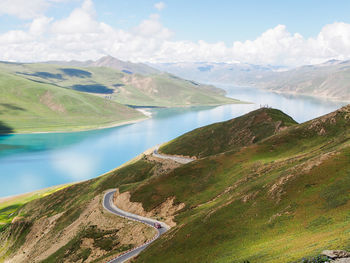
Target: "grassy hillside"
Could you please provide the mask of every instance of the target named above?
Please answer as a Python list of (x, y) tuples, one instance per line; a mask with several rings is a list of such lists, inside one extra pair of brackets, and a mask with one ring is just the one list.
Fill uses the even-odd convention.
[(187, 133), (162, 146), (158, 151), (168, 154), (182, 155), (200, 158), (224, 152), (225, 151), (237, 149), (255, 143), (284, 129), (297, 123), (293, 119), (279, 110), (262, 108), (240, 117), (231, 120), (202, 127)]
[(218, 105), (230, 103), (239, 103), (239, 101), (225, 97), (225, 92), (212, 86), (198, 84), (198, 83), (181, 79), (166, 73), (156, 73), (145, 75), (132, 72), (121, 71), (108, 67), (98, 67), (99, 64), (94, 67), (76, 67), (64, 65), (44, 64), (29, 64), (7, 63), (0, 63), (0, 72), (4, 71), (10, 74), (40, 83), (44, 83), (92, 94), (123, 104), (139, 106), (178, 106), (201, 105)]
[(69, 89), (65, 89), (52, 85), (31, 81), (19, 76), (13, 75), (0, 70), (0, 133), (19, 132), (65, 131), (87, 129), (111, 125), (127, 121), (139, 119), (144, 117), (141, 113), (128, 107), (106, 99), (82, 93)]
[(147, 210), (154, 208), (171, 196), (175, 196), (177, 202), (187, 204), (177, 217), (178, 227), (140, 256), (136, 262), (242, 262), (246, 260), (253, 262), (300, 262), (302, 257), (315, 255), (324, 249), (349, 249), (349, 228), (350, 189), (349, 182), (350, 156), (350, 106), (331, 114), (303, 124), (293, 126), (255, 144), (218, 155), (206, 157), (177, 169), (165, 176), (154, 178), (131, 192), (132, 200), (142, 202)]
[[(37, 254), (47, 250), (42, 262), (60, 262), (66, 260), (97, 260), (96, 252), (100, 247), (103, 239), (110, 240), (103, 246), (104, 256), (119, 253), (121, 244), (111, 242), (112, 225), (120, 231), (118, 237), (120, 242), (127, 233), (141, 240), (139, 234), (147, 230), (128, 229), (128, 223), (118, 227), (113, 223), (108, 229), (102, 223), (107, 215), (101, 211), (100, 217), (88, 217), (89, 212), (100, 210), (92, 205), (97, 199), (101, 202), (102, 193), (109, 188), (119, 188), (121, 195), (130, 192), (130, 202), (141, 202), (144, 209), (161, 220), (165, 209), (175, 214), (175, 226), (136, 258), (134, 262), (241, 262), (261, 263), (301, 262), (302, 257), (314, 256), (324, 249), (349, 249), (350, 210), (350, 105), (333, 113), (302, 124), (294, 124), (293, 120), (279, 111), (271, 109), (261, 109), (230, 122), (209, 126), (214, 138), (204, 137), (221, 143), (219, 148), (193, 146), (206, 154), (194, 156), (205, 156), (193, 162), (178, 167), (149, 156), (143, 156), (101, 177), (71, 186), (13, 209), (10, 216), (18, 219), (4, 222), (0, 232), (0, 257), (18, 259), (24, 250), (30, 258), (40, 258)], [(229, 135), (234, 142), (246, 134), (228, 132), (236, 120), (245, 131), (250, 130), (260, 139), (252, 142), (250, 133), (248, 143), (233, 143), (226, 147), (222, 134)], [(49, 219), (53, 222), (47, 232), (34, 238), (40, 231), (38, 224), (44, 219)], [(195, 130), (189, 143), (195, 142), (195, 137), (205, 145), (201, 130)], [(59, 239), (72, 229), (76, 229), (65, 243)], [(51, 240), (59, 240), (55, 251), (50, 248)], [(29, 248), (29, 242), (40, 244), (33, 248)], [(276, 123), (287, 128), (276, 130)], [(182, 209), (175, 212), (174, 205)], [(175, 200), (171, 206), (168, 200)], [(92, 231), (91, 225), (98, 225)], [(254, 132), (254, 122), (257, 126)], [(80, 224), (80, 228), (73, 227)]]
[(5, 202), (0, 202), (0, 262), (7, 260), (11, 262), (84, 262), (87, 258), (91, 262), (105, 262), (110, 258), (122, 252), (139, 245), (152, 238), (155, 234), (154, 230), (139, 223), (129, 221), (118, 217), (103, 210), (102, 203), (103, 192), (113, 187), (126, 187), (137, 183), (151, 176), (157, 165), (147, 162), (140, 156), (125, 166), (111, 172), (107, 175), (81, 183), (59, 189), (50, 189), (27, 196), (12, 199)]

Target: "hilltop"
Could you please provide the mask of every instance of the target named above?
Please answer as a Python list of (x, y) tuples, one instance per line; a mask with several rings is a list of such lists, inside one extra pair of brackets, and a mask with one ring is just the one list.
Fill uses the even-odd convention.
[(347, 234), (349, 200), (348, 173), (350, 166), (349, 158), (350, 148), (350, 105), (335, 112), (308, 122), (294, 125), (247, 147), (231, 150), (226, 150), (220, 154), (211, 155), (181, 167), (162, 177), (155, 177), (131, 191), (131, 202), (141, 202), (147, 211), (155, 208), (170, 198), (175, 198), (175, 203), (185, 203), (184, 208), (178, 212), (176, 218), (179, 227), (140, 256), (137, 262), (180, 262), (242, 262), (246, 260), (253, 262), (300, 262), (302, 257), (315, 255), (327, 248), (347, 248), (349, 240)]
[[(167, 222), (172, 228), (136, 258), (134, 262), (245, 262), (300, 262), (303, 257), (316, 255), (325, 249), (348, 249), (349, 213), (350, 126), (350, 105), (332, 113), (299, 125), (288, 116), (277, 110), (263, 108), (233, 120), (195, 130), (165, 145), (171, 153), (181, 154), (182, 144), (190, 154), (198, 159), (185, 165), (158, 159), (146, 153), (117, 169), (98, 178), (76, 184), (24, 203), (6, 204), (0, 211), (3, 224), (0, 231), (0, 255), (4, 258), (16, 260), (23, 258), (42, 259), (46, 262), (59, 262), (76, 260), (102, 262), (104, 258), (120, 253), (121, 240), (126, 232), (121, 232), (115, 240), (112, 233), (107, 233), (105, 220), (118, 220), (103, 212), (100, 204), (103, 193), (109, 188), (118, 188), (114, 201), (122, 209)], [(147, 236), (140, 236), (146, 229), (134, 230), (128, 229), (126, 224), (117, 229), (131, 230), (137, 240), (146, 240)], [(102, 211), (99, 217), (90, 217), (92, 211)], [(219, 148), (212, 147), (212, 142), (217, 142)], [(196, 139), (205, 146), (194, 143)], [(62, 238), (71, 230), (67, 239)], [(108, 231), (114, 229), (112, 222)], [(128, 241), (131, 247), (136, 244)], [(101, 245), (104, 239), (107, 245)], [(92, 234), (91, 225), (95, 226)], [(29, 244), (37, 244), (34, 248)], [(50, 244), (56, 239), (55, 245)]]
[(136, 74), (134, 73), (145, 75), (161, 73), (160, 71), (142, 63), (138, 63), (126, 62), (118, 59), (111, 56), (106, 56), (94, 61), (90, 64), (87, 66), (94, 67), (107, 67), (112, 68), (125, 73), (132, 74)]
[(296, 123), (291, 117), (276, 109), (264, 108), (260, 109), (231, 120), (202, 127), (187, 133), (175, 139), (164, 145), (158, 150), (166, 154), (179, 155), (201, 158), (231, 150), (233, 150), (256, 143), (267, 137), (280, 131)]

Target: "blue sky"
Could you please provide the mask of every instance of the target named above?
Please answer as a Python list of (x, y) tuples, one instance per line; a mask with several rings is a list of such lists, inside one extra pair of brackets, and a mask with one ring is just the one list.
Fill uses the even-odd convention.
[[(144, 61), (200, 61), (207, 60), (229, 62), (246, 60), (251, 63), (297, 64), (310, 63), (317, 63), (329, 58), (345, 59), (349, 57), (348, 43), (346, 39), (348, 33), (350, 1), (346, 0), (293, 0), (278, 1), (274, 0), (247, 0), (243, 1), (229, 0), (214, 1), (210, 0), (167, 0), (161, 1), (137, 0), (1, 0), (0, 5), (0, 49), (7, 44), (7, 55), (0, 55), (1, 59), (20, 60), (23, 51), (22, 60), (32, 60), (38, 55), (17, 44), (31, 41), (31, 45), (39, 46), (47, 52), (41, 55), (40, 60), (50, 57), (79, 59), (83, 57), (94, 58), (107, 53), (126, 59)], [(54, 40), (65, 39), (65, 43), (72, 40), (88, 41), (94, 34), (103, 37), (107, 36), (109, 40), (95, 48), (88, 43), (75, 53), (66, 46), (62, 56), (58, 57), (59, 47), (52, 44)], [(303, 49), (311, 49), (313, 55), (301, 61), (297, 56), (303, 55)], [(299, 54), (283, 58), (282, 53), (289, 48), (293, 48)], [(34, 22), (41, 25), (34, 35), (30, 29)], [(108, 31), (103, 25), (107, 25), (114, 30), (113, 39), (108, 36)], [(79, 20), (93, 28), (91, 32), (83, 26), (79, 26)], [(263, 54), (269, 47), (277, 50), (267, 56)], [(146, 47), (142, 46), (142, 38), (148, 42)], [(94, 48), (93, 52), (87, 52), (88, 48)], [(144, 50), (142, 54), (137, 54), (140, 49)], [(76, 15), (66, 22), (72, 14)], [(74, 25), (70, 29), (69, 23), (74, 23)], [(208, 54), (212, 49), (214, 54)], [(341, 44), (337, 43), (341, 37)]]
[[(240, 0), (242, 1), (234, 0), (169, 0), (164, 2), (166, 6), (161, 13), (161, 20), (164, 26), (168, 27), (176, 33), (175, 38), (179, 40), (190, 40), (194, 41), (203, 40), (211, 42), (222, 41), (229, 43), (237, 40), (242, 41), (255, 38), (268, 29), (281, 24), (285, 24), (290, 32), (298, 32), (307, 37), (316, 36), (325, 24), (330, 24), (334, 22), (350, 22), (350, 0), (344, 0)], [(106, 0), (95, 1), (100, 19), (114, 25), (125, 29), (136, 25), (142, 20), (148, 17), (150, 13), (155, 11), (153, 6), (156, 1), (150, 1), (130, 0), (126, 1)]]
[[(306, 37), (316, 36), (324, 25), (336, 22), (343, 22), (350, 23), (350, 1), (346, 0), (262, 0), (221, 0), (217, 1), (211, 0), (171, 0), (163, 1), (166, 6), (161, 12), (155, 10), (154, 5), (160, 1), (138, 0), (93, 0), (100, 21), (126, 30), (137, 25), (152, 13), (160, 13), (162, 24), (175, 32), (175, 39), (196, 41), (203, 40), (211, 42), (222, 41), (229, 43), (236, 41), (242, 41), (255, 38), (268, 29), (281, 24), (286, 25), (290, 32), (297, 32)], [(82, 2), (75, 0), (54, 5), (46, 14), (58, 19), (64, 17)], [(20, 28), (24, 21), (12, 16), (1, 16), (0, 21), (1, 32), (16, 28)]]

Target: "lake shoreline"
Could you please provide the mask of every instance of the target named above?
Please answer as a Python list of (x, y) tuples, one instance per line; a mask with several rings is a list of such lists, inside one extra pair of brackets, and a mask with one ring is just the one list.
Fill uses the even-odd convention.
[(31, 196), (38, 195), (42, 194), (45, 195), (51, 191), (58, 191), (75, 184), (83, 182), (84, 181), (77, 181), (77, 182), (62, 184), (55, 185), (43, 188), (38, 189), (31, 191), (13, 195), (8, 196), (0, 197), (0, 205), (3, 205), (4, 203), (13, 202), (19, 199), (21, 199), (30, 198)]
[(41, 134), (60, 133), (72, 133), (88, 131), (100, 130), (105, 129), (117, 127), (126, 125), (131, 124), (137, 123), (148, 119), (151, 117), (146, 116), (145, 117), (138, 119), (120, 122), (119, 123), (111, 124), (103, 126), (98, 126), (93, 128), (79, 129), (75, 130), (59, 131), (52, 131), (32, 132), (25, 132), (5, 133), (1, 133), (0, 136), (12, 135), (16, 135), (35, 134)]
[(150, 109), (140, 108), (154, 113), (152, 117), (142, 121), (138, 120), (135, 124), (92, 132), (51, 134), (36, 134), (21, 136), (21, 134), (2, 137), (2, 145), (19, 146), (18, 149), (4, 149), (0, 158), (0, 165), (2, 172), (3, 183), (1, 187), (2, 196), (11, 196), (44, 188), (51, 185), (56, 185), (91, 179), (114, 169), (155, 145), (169, 141), (190, 131), (203, 126), (232, 119), (257, 109), (260, 104), (267, 104), (272, 107), (280, 110), (291, 116), (298, 122), (304, 122), (333, 111), (345, 105), (341, 104), (334, 104), (329, 101), (319, 100), (315, 101), (305, 97), (287, 97), (257, 89), (237, 89), (233, 86), (228, 95), (242, 100), (240, 101), (251, 101), (255, 104), (239, 104), (223, 105), (219, 107), (193, 107)]
[(73, 130), (66, 130), (58, 131), (60, 130), (52, 131), (44, 131), (22, 132), (4, 133), (0, 133), (0, 136), (15, 135), (38, 134), (70, 133), (90, 131), (99, 130), (117, 127), (140, 122), (152, 118), (152, 114), (146, 110), (151, 109), (162, 109), (179, 108), (202, 107), (216, 107), (225, 105), (236, 104), (238, 105), (243, 104), (253, 104), (255, 103), (237, 100), (237, 102), (233, 103), (219, 104), (199, 105), (195, 105), (169, 106), (133, 106), (133, 108), (145, 115), (145, 117), (138, 119), (125, 121), (113, 124), (111, 124), (103, 126), (99, 126), (91, 128), (85, 128)]

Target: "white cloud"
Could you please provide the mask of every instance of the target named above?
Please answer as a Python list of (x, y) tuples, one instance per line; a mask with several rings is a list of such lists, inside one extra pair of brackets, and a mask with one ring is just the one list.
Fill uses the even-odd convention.
[(65, 2), (70, 0), (1, 0), (0, 3), (0, 15), (4, 15), (4, 14), (8, 15), (15, 16), (21, 19), (30, 19), (38, 17), (43, 15), (48, 8), (54, 3)]
[(43, 16), (41, 17), (35, 18), (30, 25), (29, 30), (30, 35), (39, 36), (44, 34), (48, 31), (51, 21), (54, 19)]
[[(238, 41), (228, 45), (223, 42), (209, 43), (202, 41), (195, 42), (189, 41), (178, 41), (172, 40), (173, 32), (162, 25), (159, 14), (152, 14), (149, 18), (144, 20), (137, 26), (129, 31), (118, 29), (98, 21), (92, 0), (85, 0), (80, 7), (75, 9), (65, 19), (55, 20), (42, 15), (35, 17), (29, 25), (27, 30), (19, 30), (9, 31), (0, 35), (0, 60), (22, 61), (26, 62), (52, 60), (81, 60), (96, 59), (104, 55), (109, 54), (124, 60), (129, 60), (137, 62), (169, 62), (196, 61), (227, 62), (240, 61), (257, 64), (274, 64), (291, 66), (320, 63), (330, 59), (350, 59), (350, 24), (338, 22), (324, 26), (316, 37), (306, 38), (297, 33), (290, 33), (284, 25), (279, 25), (264, 32), (254, 40)], [(3, 11), (0, 4), (0, 13)]]
[(90, 0), (86, 0), (83, 4), (81, 8), (76, 9), (65, 19), (58, 21), (54, 23), (52, 29), (53, 33), (58, 34), (56, 35), (63, 34), (79, 34), (94, 33), (98, 33), (99, 27), (99, 23), (95, 19), (95, 15), (92, 7), (92, 3)]
[(155, 4), (154, 7), (158, 10), (160, 11), (164, 9), (166, 6), (164, 2), (159, 2)]
[(159, 21), (160, 17), (158, 14), (151, 14), (149, 18), (141, 22), (140, 25), (135, 28), (134, 31), (135, 34), (138, 35), (148, 38), (169, 39), (173, 34), (170, 30), (164, 27)]
[(268, 30), (259, 37), (253, 41), (237, 42), (233, 42), (232, 54), (237, 60), (260, 64), (272, 64), (295, 65), (320, 63), (330, 59), (345, 59), (350, 58), (350, 25), (343, 23), (335, 23), (324, 26), (316, 38), (312, 38), (306, 39), (298, 33), (292, 34), (288, 31), (284, 25), (279, 25), (274, 28)]
[(1, 15), (6, 14), (16, 16), (23, 19), (27, 19), (36, 17), (41, 15), (49, 7), (49, 3), (47, 1), (43, 0), (29, 0), (31, 1), (25, 0), (3, 0), (1, 1), (0, 2), (0, 13)]
[(2, 46), (23, 44), (25, 45), (27, 43), (33, 41), (33, 37), (28, 33), (20, 30), (12, 30), (0, 35), (0, 42), (2, 45)]
[(282, 63), (290, 61), (283, 61), (286, 60), (290, 60), (289, 56), (294, 57), (293, 53), (298, 54), (301, 52), (305, 45), (305, 41), (300, 34), (292, 34), (287, 31), (285, 25), (279, 25), (274, 28), (270, 29), (265, 32), (259, 37), (253, 41), (248, 40), (244, 42), (234, 42), (232, 48), (232, 55), (236, 57), (239, 61), (243, 60), (260, 64), (275, 64), (278, 60)]

